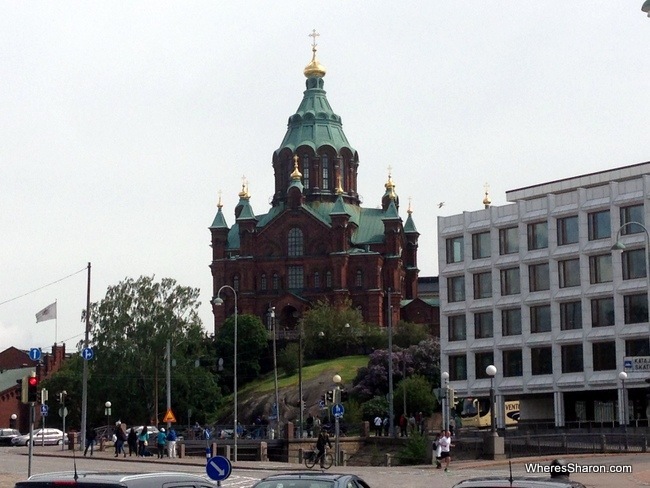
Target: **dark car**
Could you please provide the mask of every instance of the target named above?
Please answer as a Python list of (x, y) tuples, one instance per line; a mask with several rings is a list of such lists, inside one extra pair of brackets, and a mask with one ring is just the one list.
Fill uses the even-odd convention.
[[(42, 488), (56, 486), (67, 486), (72, 485), (87, 488), (161, 488), (171, 486), (181, 486), (185, 488), (213, 488), (219, 485), (203, 476), (184, 473), (165, 472), (137, 474), (129, 473), (97, 473), (85, 472), (76, 474), (71, 472), (40, 474), (31, 476), (28, 480), (16, 483), (14, 488)], [(75, 484), (75, 476), (78, 476)]]
[(281, 474), (273, 475), (265, 478), (256, 483), (252, 488), (370, 488), (368, 484), (356, 475), (350, 474), (330, 474), (315, 472), (294, 472), (296, 473)]
[(503, 477), (483, 477), (481, 478), (474, 478), (457, 483), (453, 488), (501, 488), (505, 487), (510, 488), (585, 488), (585, 486), (581, 483), (567, 479), (551, 478), (515, 477), (511, 478)]
[(19, 431), (15, 429), (5, 428), (0, 428), (0, 445), (8, 446), (12, 445), (12, 439), (21, 435)]

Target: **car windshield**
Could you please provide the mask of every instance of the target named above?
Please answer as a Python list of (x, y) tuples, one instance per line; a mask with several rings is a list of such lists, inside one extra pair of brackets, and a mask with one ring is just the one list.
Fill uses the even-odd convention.
[(316, 480), (294, 479), (275, 479), (273, 480), (268, 480), (258, 483), (255, 488), (334, 488), (334, 481)]

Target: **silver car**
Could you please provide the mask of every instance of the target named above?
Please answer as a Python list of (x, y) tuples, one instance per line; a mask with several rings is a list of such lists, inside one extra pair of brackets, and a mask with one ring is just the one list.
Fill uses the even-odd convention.
[[(64, 441), (64, 434), (61, 430), (52, 428), (47, 428), (41, 429), (34, 430), (33, 445), (61, 445)], [(25, 434), (12, 438), (11, 442), (13, 446), (27, 446), (30, 441), (30, 434)]]
[(211, 481), (205, 477), (192, 474), (167, 472), (135, 474), (131, 473), (83, 473), (65, 472), (33, 475), (26, 481), (17, 482), (14, 488), (45, 488), (60, 485), (73, 486), (81, 488), (85, 486), (95, 488), (100, 486), (104, 488), (159, 488), (172, 487), (195, 488), (212, 488), (220, 486), (217, 482)]

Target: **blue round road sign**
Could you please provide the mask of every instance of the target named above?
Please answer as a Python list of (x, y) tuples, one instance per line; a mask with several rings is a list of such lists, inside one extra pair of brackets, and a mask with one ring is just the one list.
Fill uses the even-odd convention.
[(31, 348), (29, 352), (29, 356), (31, 360), (35, 361), (39, 361), (41, 358), (41, 349), (39, 348)]
[(232, 471), (232, 467), (231, 463), (229, 459), (223, 456), (215, 456), (207, 460), (206, 471), (207, 475), (212, 479), (216, 481), (221, 481), (227, 479), (230, 475)]
[(335, 417), (339, 418), (343, 416), (345, 410), (343, 405), (341, 404), (336, 404), (332, 406), (332, 413)]
[(82, 355), (83, 359), (87, 360), (91, 360), (94, 356), (94, 352), (91, 347), (87, 347), (82, 350)]

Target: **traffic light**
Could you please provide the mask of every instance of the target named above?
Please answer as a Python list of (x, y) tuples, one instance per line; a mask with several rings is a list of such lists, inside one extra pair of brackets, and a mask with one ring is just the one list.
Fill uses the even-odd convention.
[(455, 390), (452, 388), (448, 388), (449, 394), (449, 402), (450, 408), (453, 408), (456, 402), (455, 395)]
[(343, 389), (340, 392), (340, 401), (343, 402), (347, 401), (349, 397), (349, 394), (347, 390)]
[(28, 387), (27, 388), (27, 400), (29, 403), (38, 401), (38, 384), (39, 382), (37, 376), (29, 376), (27, 380)]
[(28, 403), (27, 394), (27, 389), (28, 377), (26, 376), (21, 379), (17, 380), (16, 381), (21, 390), (21, 402), (24, 403)]
[(327, 393), (327, 403), (332, 404), (334, 401), (334, 391), (332, 390), (328, 390)]

